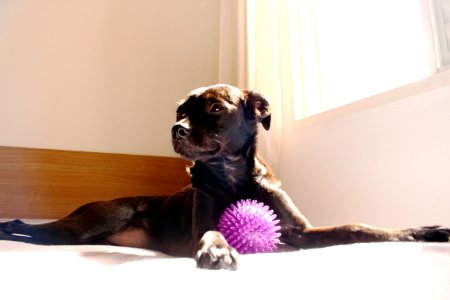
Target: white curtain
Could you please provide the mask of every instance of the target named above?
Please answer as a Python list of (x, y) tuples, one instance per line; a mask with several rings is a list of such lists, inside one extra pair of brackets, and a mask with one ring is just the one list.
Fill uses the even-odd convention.
[[(294, 115), (292, 101), (289, 100), (298, 92), (292, 84), (300, 75), (298, 27), (294, 23), (298, 21), (299, 1), (279, 0), (221, 0), (221, 10), (219, 60), (219, 81), (223, 83), (229, 83), (245, 89), (257, 90), (269, 98), (272, 111), (272, 122), (270, 131), (266, 132), (261, 128), (259, 138), (259, 151), (272, 168), (276, 169), (280, 153), (283, 122), (283, 117), (292, 120)], [(283, 115), (282, 105), (283, 100), (287, 101), (284, 106), (289, 108)]]
[[(243, 53), (246, 68), (242, 72), (240, 77), (239, 86), (258, 91), (267, 96), (271, 104), (272, 114), (271, 130), (267, 132), (261, 129), (259, 137), (259, 150), (267, 162), (274, 170), (277, 169), (281, 146), (283, 119), (292, 120), (294, 114), (291, 100), (297, 91), (292, 83), (299, 75), (300, 65), (299, 54), (298, 26), (294, 26), (293, 22), (297, 22), (298, 1), (256, 0), (248, 0), (239, 8), (245, 11), (245, 29), (245, 35)], [(286, 101), (283, 106), (289, 108), (283, 112), (282, 101)]]

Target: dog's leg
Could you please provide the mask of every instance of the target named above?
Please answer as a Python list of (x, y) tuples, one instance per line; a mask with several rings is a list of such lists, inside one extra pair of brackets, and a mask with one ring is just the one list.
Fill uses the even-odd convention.
[(282, 240), (289, 245), (300, 248), (314, 248), (356, 243), (379, 242), (393, 242), (398, 241), (421, 242), (448, 242), (450, 235), (450, 229), (437, 226), (415, 228), (399, 230), (391, 229), (383, 229), (360, 224), (347, 225), (328, 227), (314, 227), (303, 229), (296, 227), (284, 228), (282, 234)]
[[(374, 227), (362, 224), (353, 224), (337, 226), (323, 227), (313, 227), (308, 221), (300, 212), (286, 193), (279, 189), (272, 189), (269, 196), (262, 190), (260, 197), (265, 197), (269, 199), (268, 205), (273, 208), (278, 216), (282, 220), (281, 227), (281, 235), (280, 240), (287, 245), (297, 248), (314, 248), (356, 243), (379, 242), (411, 241), (436, 242), (448, 242), (450, 235), (450, 229), (438, 226), (423, 227), (406, 229), (386, 229)], [(267, 187), (266, 190), (271, 190)]]
[(26, 242), (40, 244), (81, 244), (99, 241), (124, 229), (131, 225), (138, 220), (141, 215), (147, 214), (151, 207), (159, 204), (160, 200), (167, 198), (165, 197), (134, 197), (132, 198), (125, 198), (108, 201), (93, 202), (82, 206), (66, 217), (50, 223), (32, 225), (26, 224), (19, 220), (7, 222), (0, 224), (0, 239)]
[(205, 192), (197, 189), (194, 195), (193, 218), (193, 238), (196, 243), (196, 247), (194, 247), (194, 256), (197, 263), (197, 267), (207, 269), (222, 269), (235, 270), (239, 267), (238, 252), (232, 247), (228, 243), (224, 237), (217, 229), (218, 218), (221, 217), (217, 214), (224, 210), (216, 206), (221, 204)]

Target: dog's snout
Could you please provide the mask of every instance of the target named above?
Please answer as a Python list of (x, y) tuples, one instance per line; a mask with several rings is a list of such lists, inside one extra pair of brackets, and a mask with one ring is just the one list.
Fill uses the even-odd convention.
[(173, 125), (172, 132), (172, 137), (176, 139), (181, 139), (185, 138), (188, 134), (189, 133), (189, 129), (179, 124), (178, 124), (174, 126)]

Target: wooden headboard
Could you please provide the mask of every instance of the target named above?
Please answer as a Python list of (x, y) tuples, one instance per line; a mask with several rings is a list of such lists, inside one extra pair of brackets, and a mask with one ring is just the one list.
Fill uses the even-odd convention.
[(179, 158), (84, 152), (6, 147), (0, 147), (0, 219), (7, 218), (45, 218), (50, 219), (63, 217), (81, 205), (96, 200), (108, 200), (126, 196), (171, 194), (189, 183), (190, 179), (186, 172), (186, 167), (190, 163)]

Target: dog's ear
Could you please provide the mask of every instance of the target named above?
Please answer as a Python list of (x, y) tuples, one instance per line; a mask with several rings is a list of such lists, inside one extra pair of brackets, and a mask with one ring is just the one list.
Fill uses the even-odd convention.
[(256, 121), (261, 123), (264, 129), (269, 130), (271, 121), (271, 110), (269, 102), (263, 95), (257, 92), (251, 91), (243, 91), (244, 98), (245, 114), (246, 119), (256, 119)]

